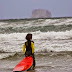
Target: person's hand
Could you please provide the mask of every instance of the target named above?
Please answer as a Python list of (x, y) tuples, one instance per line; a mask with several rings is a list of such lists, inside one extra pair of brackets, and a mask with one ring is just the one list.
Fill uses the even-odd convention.
[(27, 58), (27, 55), (26, 56)]
[(31, 55), (30, 55), (30, 56), (34, 57)]
[(30, 56), (32, 56), (31, 54)]

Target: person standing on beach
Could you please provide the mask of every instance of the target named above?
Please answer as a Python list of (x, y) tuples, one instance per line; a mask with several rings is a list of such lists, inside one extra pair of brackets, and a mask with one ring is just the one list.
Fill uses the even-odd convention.
[(28, 40), (24, 43), (23, 48), (23, 52), (25, 55), (26, 56), (32, 56), (33, 58), (33, 70), (35, 67), (35, 62), (34, 49), (35, 49), (34, 45), (34, 41), (32, 41), (32, 33), (31, 35), (30, 33), (26, 35), (26, 40)]

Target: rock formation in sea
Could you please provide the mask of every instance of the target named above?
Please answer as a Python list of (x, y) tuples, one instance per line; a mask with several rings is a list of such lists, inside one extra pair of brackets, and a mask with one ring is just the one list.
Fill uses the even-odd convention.
[(31, 18), (50, 18), (52, 16), (50, 11), (43, 9), (36, 9), (32, 11), (32, 15)]

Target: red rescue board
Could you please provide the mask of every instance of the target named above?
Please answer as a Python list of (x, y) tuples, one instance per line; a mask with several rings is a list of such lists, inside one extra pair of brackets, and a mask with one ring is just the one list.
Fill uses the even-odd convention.
[(29, 57), (25, 57), (21, 62), (18, 63), (20, 64), (16, 65), (16, 67), (12, 70), (15, 71), (23, 71), (27, 70), (32, 66), (33, 62), (33, 59), (30, 55)]

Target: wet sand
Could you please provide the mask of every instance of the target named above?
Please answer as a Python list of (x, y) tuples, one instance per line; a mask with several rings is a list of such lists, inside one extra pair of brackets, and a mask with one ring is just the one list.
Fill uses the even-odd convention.
[[(26, 72), (72, 72), (72, 54), (70, 53), (44, 53), (42, 54), (37, 54), (35, 55), (36, 63), (36, 67), (34, 71), (23, 71)], [(18, 57), (12, 58), (13, 57), (6, 59), (0, 60), (0, 72), (13, 72), (13, 68), (25, 57), (21, 56), (23, 57), (16, 56)]]

